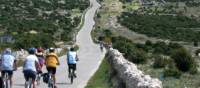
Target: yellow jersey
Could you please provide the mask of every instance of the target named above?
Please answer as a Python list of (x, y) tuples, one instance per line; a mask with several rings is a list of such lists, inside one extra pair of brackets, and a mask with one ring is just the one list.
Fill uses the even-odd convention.
[(57, 53), (51, 53), (47, 54), (45, 59), (45, 63), (47, 67), (56, 67), (59, 62), (58, 57), (56, 54)]

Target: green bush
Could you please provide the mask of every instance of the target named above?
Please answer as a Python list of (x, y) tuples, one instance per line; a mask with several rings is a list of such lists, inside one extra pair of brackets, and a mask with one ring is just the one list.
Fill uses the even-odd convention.
[(173, 53), (171, 57), (173, 58), (175, 63), (177, 67), (180, 71), (186, 72), (191, 70), (191, 68), (196, 69), (197, 69), (196, 66), (197, 63), (195, 62), (194, 58), (192, 58), (189, 52), (188, 52), (183, 48), (178, 48), (180, 49), (176, 49)]
[(164, 77), (173, 77), (180, 78), (181, 74), (181, 73), (174, 65), (173, 67), (171, 66), (170, 68), (164, 69)]
[(149, 40), (148, 39), (145, 43), (146, 46), (152, 46), (152, 42)]
[(197, 57), (200, 52), (200, 49), (197, 49), (195, 52), (195, 54)]
[(113, 48), (117, 49), (122, 53), (124, 53), (125, 58), (126, 58), (131, 61), (135, 63), (144, 63), (146, 61), (147, 57), (147, 53), (141, 48), (136, 47), (136, 45), (135, 45), (129, 40), (123, 37), (114, 37), (113, 39), (112, 37), (113, 47)]
[(156, 68), (161, 68), (165, 67), (168, 63), (167, 57), (166, 59), (165, 57), (160, 55), (157, 55), (153, 57), (155, 58), (154, 61), (153, 67)]
[(134, 48), (136, 49), (131, 49), (131, 50), (127, 52), (129, 52), (127, 58), (131, 61), (138, 64), (143, 63), (145, 63), (147, 59), (147, 55), (146, 52), (140, 49)]

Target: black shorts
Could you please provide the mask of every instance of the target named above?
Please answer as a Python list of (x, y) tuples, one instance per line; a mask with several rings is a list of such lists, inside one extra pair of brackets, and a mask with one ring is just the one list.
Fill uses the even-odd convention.
[(2, 72), (2, 77), (6, 74), (4, 73), (8, 73), (8, 74), (11, 78), (13, 74), (13, 71), (11, 70), (2, 70), (1, 74)]
[(76, 64), (68, 64), (68, 69), (73, 69), (75, 72), (76, 68)]
[(47, 67), (47, 71), (50, 72), (51, 70), (52, 74), (54, 74), (55, 76), (56, 72), (56, 67)]
[(34, 80), (36, 79), (37, 72), (30, 70), (25, 70), (23, 71), (26, 82), (27, 80), (28, 82), (29, 78), (33, 78), (31, 79)]

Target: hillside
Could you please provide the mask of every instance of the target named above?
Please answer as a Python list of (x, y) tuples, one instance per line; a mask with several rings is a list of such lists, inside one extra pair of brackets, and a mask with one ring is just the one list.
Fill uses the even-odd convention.
[(54, 41), (71, 41), (74, 35), (73, 33), (78, 29), (75, 28), (79, 25), (81, 18), (81, 16), (86, 8), (90, 5), (88, 0), (1, 0), (0, 3), (0, 35), (1, 40), (4, 40), (2, 39), (5, 35), (6, 36), (12, 37), (12, 41), (6, 41), (1, 41), (0, 45), (4, 47), (6, 46), (10, 46), (14, 48), (25, 48), (33, 46), (50, 46), (54, 45)]

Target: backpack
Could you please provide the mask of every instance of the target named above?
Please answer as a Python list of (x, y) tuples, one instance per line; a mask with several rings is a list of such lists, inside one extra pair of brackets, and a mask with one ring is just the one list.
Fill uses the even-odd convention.
[(43, 81), (44, 83), (48, 83), (49, 78), (49, 74), (47, 73), (45, 73), (41, 76), (43, 77)]

